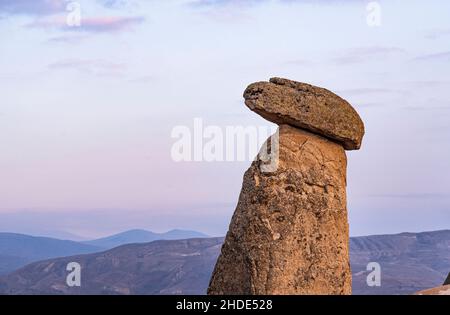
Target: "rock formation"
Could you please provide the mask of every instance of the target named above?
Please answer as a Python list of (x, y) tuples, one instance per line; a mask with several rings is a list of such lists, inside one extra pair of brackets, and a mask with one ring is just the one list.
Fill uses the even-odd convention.
[[(364, 132), (364, 125), (356, 112), (347, 102), (328, 90), (289, 80), (274, 78), (269, 81), (251, 84), (244, 93), (245, 102), (248, 107), (267, 119), (279, 125), (278, 132), (269, 139), (245, 174), (237, 207), (209, 285), (208, 294), (351, 294), (351, 274), (349, 260), (349, 233), (346, 202), (346, 157), (344, 149), (359, 149)], [(276, 158), (276, 168), (266, 171), (267, 157)]]
[(415, 295), (450, 295), (450, 285), (444, 285), (442, 286), (425, 290), (417, 292)]
[(450, 295), (450, 272), (447, 277), (442, 286), (437, 287), (425, 290), (420, 291), (415, 294), (418, 295)]
[(443, 284), (444, 285), (450, 285), (450, 273), (449, 273), (446, 279)]
[(358, 114), (348, 102), (328, 90), (307, 84), (279, 78), (273, 78), (268, 82), (258, 82), (250, 85), (244, 92), (245, 103), (249, 108), (268, 120), (278, 124), (289, 124), (296, 127), (307, 130), (336, 141), (342, 144), (346, 150), (356, 150), (360, 148), (363, 135), (364, 135), (364, 126)]

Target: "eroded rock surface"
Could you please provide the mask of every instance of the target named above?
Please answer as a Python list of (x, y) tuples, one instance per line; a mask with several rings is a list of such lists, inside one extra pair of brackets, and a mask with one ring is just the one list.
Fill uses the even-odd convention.
[(416, 295), (450, 295), (450, 285), (445, 285), (443, 286), (442, 286), (425, 290), (417, 292)]
[(346, 166), (347, 162), (344, 148), (339, 144), (317, 135), (286, 125), (279, 125), (279, 156), (277, 171), (265, 173), (261, 171), (261, 159), (257, 158), (245, 173), (240, 197), (209, 286), (208, 294), (351, 294), (351, 276), (349, 260), (349, 229), (347, 219), (346, 194)]
[(444, 285), (450, 285), (450, 273), (449, 273), (446, 279), (443, 284)]
[(259, 82), (251, 84), (244, 92), (245, 103), (249, 108), (268, 120), (278, 124), (288, 124), (323, 136), (342, 144), (346, 150), (355, 150), (360, 148), (364, 132), (364, 125), (359, 115), (349, 103), (337, 95), (326, 89), (307, 84), (280, 78), (273, 78), (268, 82)]

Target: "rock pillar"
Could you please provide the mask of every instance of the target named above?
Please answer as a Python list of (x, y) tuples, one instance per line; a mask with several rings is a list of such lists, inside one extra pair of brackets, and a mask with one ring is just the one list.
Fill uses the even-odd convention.
[(266, 145), (245, 174), (239, 200), (209, 285), (208, 294), (351, 294), (351, 275), (349, 259), (349, 232), (346, 201), (346, 172), (347, 162), (345, 149), (359, 149), (364, 132), (364, 125), (355, 110), (344, 100), (327, 90), (306, 84), (284, 79), (275, 78), (268, 82), (261, 82), (250, 85), (244, 95), (248, 107), (267, 119), (279, 124), (278, 132), (268, 140), (272, 158), (276, 156), (276, 167), (268, 170), (262, 167), (267, 164)]

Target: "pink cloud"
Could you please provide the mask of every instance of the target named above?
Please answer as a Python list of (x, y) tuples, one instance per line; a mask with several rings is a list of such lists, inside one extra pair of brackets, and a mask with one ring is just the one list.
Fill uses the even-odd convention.
[(120, 17), (101, 17), (81, 18), (81, 26), (68, 26), (64, 17), (58, 16), (53, 16), (45, 18), (38, 19), (33, 22), (26, 25), (27, 27), (34, 28), (55, 28), (67, 31), (92, 32), (118, 32), (128, 30), (133, 26), (142, 23), (146, 19), (142, 16)]
[(141, 16), (137, 16), (133, 17), (109, 17), (87, 18), (82, 20), (80, 28), (87, 31), (96, 32), (113, 32), (128, 29), (133, 25), (139, 24), (143, 22), (145, 18)]

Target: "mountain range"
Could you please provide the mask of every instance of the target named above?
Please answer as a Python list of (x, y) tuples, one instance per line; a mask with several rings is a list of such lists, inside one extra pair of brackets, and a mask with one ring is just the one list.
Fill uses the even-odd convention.
[[(450, 270), (450, 230), (415, 233), (404, 233), (392, 235), (377, 235), (351, 238), (350, 243), (351, 262), (353, 277), (353, 291), (359, 294), (410, 294), (421, 290), (438, 286), (443, 284)], [(370, 271), (366, 271), (368, 262), (376, 262), (380, 264), (381, 270), (381, 287), (369, 287), (366, 283), (366, 278)]]
[(102, 248), (95, 246), (72, 241), (55, 239), (46, 237), (38, 237), (20, 234), (10, 233), (0, 233), (0, 274), (4, 274), (32, 262), (50, 258), (97, 252), (103, 249)]
[[(207, 285), (220, 249), (223, 238), (201, 238), (199, 239), (178, 240), (172, 241), (162, 240), (149, 243), (124, 245), (104, 252), (91, 254), (60, 258), (37, 262), (29, 265), (7, 276), (0, 278), (0, 294), (128, 294), (203, 294)], [(78, 262), (81, 266), (81, 287), (67, 287), (66, 282), (66, 265), (71, 262)]]
[(155, 240), (166, 239), (170, 240), (207, 237), (207, 235), (196, 231), (180, 230), (172, 230), (165, 233), (156, 233), (149, 231), (136, 229), (127, 231), (106, 237), (84, 242), (78, 242), (45, 237), (32, 236), (28, 235), (12, 233), (0, 233), (0, 275), (13, 271), (29, 263), (45, 259), (98, 252), (125, 244), (150, 242)]
[(137, 243), (144, 243), (151, 242), (157, 240), (175, 240), (179, 239), (200, 238), (208, 237), (207, 235), (200, 232), (195, 231), (175, 229), (164, 233), (157, 233), (145, 230), (137, 229), (126, 231), (121, 233), (106, 237), (84, 242), (82, 243), (94, 246), (101, 247), (107, 249), (113, 248), (124, 244)]
[[(32, 263), (7, 275), (0, 276), (0, 294), (204, 294), (221, 247), (224, 238), (196, 238), (184, 240), (159, 240), (147, 243), (122, 245), (105, 251), (59, 258), (54, 258)], [(354, 294), (411, 294), (418, 291), (438, 286), (443, 283), (450, 269), (450, 230), (416, 233), (404, 233), (392, 235), (377, 235), (351, 238), (350, 245)], [(65, 282), (67, 274), (66, 267), (69, 262), (79, 262), (82, 268), (81, 287), (68, 287)], [(371, 272), (366, 269), (369, 262), (377, 262), (381, 268), (381, 287), (369, 287), (366, 283), (367, 275)]]

